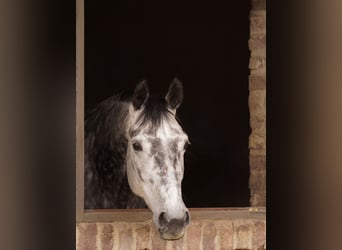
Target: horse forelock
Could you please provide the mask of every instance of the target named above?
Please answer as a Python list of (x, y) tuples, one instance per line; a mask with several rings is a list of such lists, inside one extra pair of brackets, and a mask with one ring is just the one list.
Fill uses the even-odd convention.
[(145, 127), (149, 127), (149, 133), (153, 134), (161, 126), (163, 122), (171, 122), (173, 117), (174, 117), (173, 113), (168, 109), (168, 106), (165, 100), (165, 99), (158, 98), (160, 99), (150, 97), (145, 104), (143, 109), (137, 119), (138, 127), (139, 128)]

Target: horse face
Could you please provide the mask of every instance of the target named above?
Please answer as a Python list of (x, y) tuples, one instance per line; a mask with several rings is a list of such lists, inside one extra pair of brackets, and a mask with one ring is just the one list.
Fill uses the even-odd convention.
[(184, 170), (184, 155), (185, 149), (188, 144), (188, 137), (184, 132), (176, 120), (175, 115), (175, 110), (179, 104), (174, 102), (172, 107), (168, 105), (169, 110), (171, 115), (160, 120), (157, 127), (148, 122), (142, 126), (138, 125), (139, 118), (145, 111), (143, 107), (138, 109), (133, 104), (130, 109), (131, 117), (131, 127), (128, 138), (127, 159), (127, 173), (129, 185), (134, 193), (144, 199), (147, 205), (153, 211), (153, 220), (162, 238), (167, 239), (177, 239), (183, 236), (186, 227), (190, 222), (190, 217), (189, 212), (182, 199), (181, 186)]

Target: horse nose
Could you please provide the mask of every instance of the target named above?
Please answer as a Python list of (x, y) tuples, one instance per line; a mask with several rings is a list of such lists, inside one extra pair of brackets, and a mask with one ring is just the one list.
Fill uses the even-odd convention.
[(166, 212), (161, 212), (158, 218), (159, 225), (162, 227), (164, 227), (168, 225), (172, 222), (174, 222), (180, 225), (184, 225), (185, 226), (190, 224), (190, 216), (188, 211), (186, 211), (184, 215), (181, 219), (170, 219)]
[(188, 211), (186, 211), (183, 217), (179, 218), (170, 218), (168, 214), (165, 212), (160, 213), (159, 217), (158, 215), (159, 232), (162, 238), (167, 239), (177, 239), (181, 238), (184, 234), (186, 226), (190, 224), (190, 215)]

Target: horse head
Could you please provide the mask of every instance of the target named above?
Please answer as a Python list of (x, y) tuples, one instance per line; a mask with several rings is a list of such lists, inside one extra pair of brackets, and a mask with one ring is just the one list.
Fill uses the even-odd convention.
[(131, 190), (138, 196), (142, 198), (153, 213), (153, 220), (162, 238), (167, 239), (177, 239), (183, 236), (186, 228), (190, 223), (190, 214), (183, 201), (182, 197), (181, 184), (184, 172), (184, 154), (189, 141), (188, 137), (178, 122), (176, 116), (176, 111), (183, 99), (183, 86), (179, 80), (174, 79), (170, 85), (167, 93), (164, 98), (157, 99), (150, 97), (147, 83), (144, 81), (138, 84), (135, 89), (132, 98), (129, 109), (128, 124), (126, 135), (128, 143), (127, 152), (127, 172), (128, 180)]

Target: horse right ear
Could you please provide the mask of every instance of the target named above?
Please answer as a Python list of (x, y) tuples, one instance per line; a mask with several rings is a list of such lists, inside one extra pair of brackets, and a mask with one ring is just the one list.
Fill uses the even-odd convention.
[(168, 93), (166, 95), (165, 99), (169, 107), (175, 112), (176, 109), (181, 105), (183, 98), (183, 84), (176, 78), (174, 78), (169, 87)]
[(135, 109), (137, 110), (141, 108), (146, 102), (149, 96), (149, 91), (147, 83), (147, 81), (145, 80), (139, 83), (138, 83), (134, 91), (132, 98), (132, 103)]

